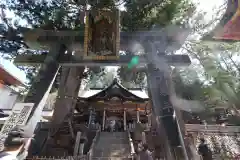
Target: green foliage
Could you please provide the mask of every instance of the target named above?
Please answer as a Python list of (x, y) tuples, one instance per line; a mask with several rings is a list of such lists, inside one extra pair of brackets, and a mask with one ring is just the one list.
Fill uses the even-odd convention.
[[(129, 31), (149, 30), (153, 29), (159, 29), (167, 26), (173, 24), (184, 24), (183, 20), (187, 22), (187, 20), (189, 17), (189, 9), (193, 9), (193, 5), (189, 1), (181, 0), (158, 0), (152, 1), (136, 0), (131, 1), (126, 1), (125, 5), (126, 11), (122, 13), (122, 30)], [(118, 69), (118, 74), (123, 84), (131, 86), (137, 86), (142, 88), (146, 88), (147, 84), (146, 79), (146, 74), (144, 70), (134, 70), (127, 67), (122, 67)]]
[(167, 25), (172, 24), (173, 21), (182, 21), (186, 16), (186, 14), (192, 6), (187, 0), (153, 0), (155, 1), (134, 0), (132, 1), (128, 0), (125, 4), (126, 12), (123, 13), (123, 21), (122, 19), (123, 30), (134, 31), (134, 30), (151, 29), (152, 27), (156, 27), (161, 28), (166, 26)]
[[(239, 75), (238, 68), (238, 63), (235, 58), (238, 58), (236, 57), (234, 58), (234, 51), (236, 54), (235, 48), (230, 48), (230, 44), (223, 44), (219, 43), (213, 46), (209, 46), (206, 44), (200, 44), (197, 49), (197, 47), (194, 48), (198, 59), (201, 63), (205, 72), (205, 77), (206, 79), (211, 81), (211, 84), (213, 88), (211, 94), (213, 98), (215, 94), (217, 97), (221, 98), (221, 101), (227, 101), (228, 107), (234, 106), (238, 106), (239, 102), (238, 98), (239, 79), (234, 75)], [(228, 103), (232, 101), (232, 104)], [(221, 50), (218, 49), (220, 46)], [(226, 48), (222, 47), (226, 46)], [(224, 59), (223, 61), (223, 57), (225, 57)]]
[(101, 70), (97, 70), (97, 72), (93, 72), (92, 68), (91, 70), (90, 68), (88, 76), (86, 80), (86, 84), (85, 89), (94, 88), (105, 88), (109, 86), (113, 81), (115, 77), (115, 70), (113, 69), (108, 70), (104, 68), (101, 68)]
[(146, 75), (145, 70), (140, 71), (138, 70), (135, 71), (134, 69), (129, 69), (128, 66), (122, 66), (124, 67), (119, 67), (117, 71), (117, 73), (121, 80), (121, 83), (128, 88), (134, 88), (135, 85), (135, 87), (139, 87), (145, 89), (146, 89), (147, 85), (146, 79)]
[(199, 79), (193, 80), (193, 82), (189, 83), (184, 82), (184, 80), (182, 76), (181, 77), (181, 72), (185, 72), (183, 71), (175, 71), (174, 75), (173, 76), (173, 81), (175, 85), (175, 90), (177, 95), (182, 98), (184, 99), (191, 100), (204, 100), (205, 95), (203, 94), (203, 90), (205, 86), (203, 84)]
[(80, 5), (79, 7), (77, 3), (70, 3), (66, 0), (60, 1), (55, 0), (51, 1), (44, 0), (40, 1), (27, 1), (24, 3), (21, 2), (21, 0), (13, 0), (8, 4), (8, 8), (12, 11), (22, 19), (26, 20), (28, 24), (35, 28), (42, 27), (40, 28), (51, 30), (64, 30), (71, 29), (76, 30), (83, 29), (83, 23), (80, 18), (84, 14), (83, 11), (83, 7), (85, 7)]
[[(199, 63), (195, 65), (195, 68), (191, 68), (199, 73), (199, 77), (204, 84), (201, 88), (201, 90), (205, 96), (204, 97), (204, 101), (208, 108), (225, 108), (231, 111), (228, 116), (228, 122), (232, 124), (239, 124), (239, 120), (238, 120), (240, 104), (239, 98), (238, 98), (240, 94), (239, 89), (240, 82), (239, 79), (240, 70), (239, 65), (240, 65), (239, 56), (239, 43), (210, 42), (188, 42), (185, 48), (191, 57), (199, 61)], [(230, 115), (233, 113), (235, 115)]]

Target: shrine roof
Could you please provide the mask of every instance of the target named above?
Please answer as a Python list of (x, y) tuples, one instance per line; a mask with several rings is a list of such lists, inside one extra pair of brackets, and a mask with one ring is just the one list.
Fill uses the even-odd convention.
[(146, 92), (140, 89), (128, 89), (124, 87), (115, 79), (112, 83), (111, 85), (104, 89), (98, 89), (100, 88), (95, 89), (85, 90), (80, 90), (78, 95), (80, 99), (81, 98), (89, 101), (94, 100), (105, 100), (110, 99), (114, 97), (118, 97), (123, 100), (140, 101), (147, 101), (149, 98)]
[[(79, 96), (81, 98), (87, 98), (92, 96), (102, 91), (103, 90), (97, 89), (91, 89), (89, 90), (83, 90), (79, 91), (78, 97)], [(129, 89), (128, 90), (129, 92), (141, 98), (145, 99), (149, 98), (146, 92), (141, 90)]]
[(210, 32), (203, 36), (202, 40), (209, 41), (223, 41), (230, 42), (239, 41), (240, 39), (240, 4), (238, 4), (238, 0), (228, 0), (226, 12), (225, 13), (216, 27), (211, 31)]
[(0, 81), (2, 81), (7, 84), (10, 85), (25, 85), (23, 81), (24, 80), (22, 80), (17, 76), (16, 75), (17, 73), (15, 72), (20, 72), (20, 71), (17, 67), (13, 66), (11, 66), (11, 69), (13, 70), (9, 70), (6, 66), (6, 64), (4, 60), (0, 60)]

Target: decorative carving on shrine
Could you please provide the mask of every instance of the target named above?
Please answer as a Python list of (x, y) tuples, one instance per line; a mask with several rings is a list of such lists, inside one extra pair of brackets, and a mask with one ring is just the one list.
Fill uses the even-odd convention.
[(109, 100), (112, 101), (120, 101), (122, 100), (118, 97), (113, 97)]
[(110, 9), (104, 8), (102, 9), (97, 9), (86, 12), (85, 26), (84, 45), (84, 58), (86, 59), (101, 60), (113, 60), (118, 59), (118, 55), (120, 43), (120, 32), (119, 28), (120, 22), (120, 17), (119, 19), (120, 14), (119, 10), (115, 9)]
[(111, 99), (110, 97), (108, 104), (111, 105), (121, 105), (122, 103), (122, 102), (121, 98), (117, 97), (112, 97)]

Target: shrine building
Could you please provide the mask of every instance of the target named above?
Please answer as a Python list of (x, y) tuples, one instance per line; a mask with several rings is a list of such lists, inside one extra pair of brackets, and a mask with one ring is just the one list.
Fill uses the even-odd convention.
[[(9, 70), (6, 66), (6, 61), (4, 60), (0, 60), (0, 124), (3, 124), (9, 114), (10, 113), (13, 106), (19, 96), (19, 94), (10, 87), (12, 86), (16, 87), (19, 86), (23, 86), (25, 85), (23, 81), (18, 78), (20, 77), (18, 77), (11, 72)], [(16, 66), (11, 66), (11, 69), (16, 72), (20, 70), (15, 67)]]
[[(149, 131), (151, 124), (151, 108), (149, 104), (149, 98), (145, 91), (139, 88), (132, 89), (128, 89), (124, 87), (119, 83), (117, 79), (114, 79), (111, 85), (106, 88), (94, 88), (87, 90), (80, 90), (78, 95), (79, 95), (73, 116), (72, 127), (75, 132), (77, 130), (82, 132), (81, 138), (86, 136), (86, 138), (88, 141), (83, 149), (83, 154), (86, 154), (97, 131), (99, 130), (103, 132), (110, 131), (110, 125), (113, 121), (116, 123), (115, 132), (123, 132), (128, 131), (133, 132), (136, 127), (137, 122), (141, 122), (144, 130)], [(45, 156), (69, 155), (69, 151), (65, 148), (70, 146), (67, 141), (71, 139), (70, 132), (71, 130), (68, 122), (66, 120), (58, 132), (58, 136), (54, 138), (57, 142), (55, 144), (47, 145), (47, 149), (44, 151), (37, 151), (36, 146), (32, 148), (32, 153), (29, 155), (30, 157), (34, 155)], [(48, 122), (39, 122), (38, 126), (35, 132), (36, 136), (35, 137), (37, 144), (37, 148), (43, 148), (46, 144), (44, 143), (47, 138), (47, 135), (51, 125), (51, 121), (53, 113), (53, 109), (51, 110), (48, 105), (43, 111), (42, 114), (43, 119), (50, 121)]]
[[(117, 79), (114, 79), (113, 83), (105, 89), (92, 89), (88, 91), (80, 92), (79, 97), (79, 102), (76, 108), (81, 108), (81, 110), (89, 110), (89, 106), (93, 110), (96, 116), (96, 119), (89, 119), (89, 126), (93, 121), (97, 122), (101, 124), (103, 130), (107, 129), (107, 125), (109, 121), (114, 120), (118, 120), (122, 121), (124, 131), (125, 130), (130, 129), (133, 122), (141, 122), (147, 124), (148, 120), (148, 115), (152, 112), (148, 102), (149, 100), (148, 95), (142, 90), (138, 88), (136, 89), (127, 89), (118, 83)], [(90, 118), (94, 118), (91, 116), (90, 114)]]
[[(113, 120), (117, 120), (121, 121), (124, 125), (122, 129), (126, 130), (132, 128), (131, 124), (134, 125), (134, 121), (142, 122), (147, 124), (149, 120), (148, 115), (152, 114), (151, 113), (151, 109), (149, 103), (149, 98), (146, 92), (139, 88), (134, 88), (128, 89), (123, 87), (115, 78), (111, 85), (106, 88), (92, 88), (88, 90), (80, 90), (78, 96), (78, 102), (75, 108), (75, 118), (78, 124), (80, 123), (90, 127), (94, 127), (93, 124), (99, 124), (103, 129), (107, 129), (107, 125), (109, 121)], [(51, 98), (50, 96), (47, 102), (42, 114), (43, 119), (51, 121), (52, 116), (53, 112), (53, 108), (52, 107), (54, 102), (53, 98), (57, 95), (53, 95)]]

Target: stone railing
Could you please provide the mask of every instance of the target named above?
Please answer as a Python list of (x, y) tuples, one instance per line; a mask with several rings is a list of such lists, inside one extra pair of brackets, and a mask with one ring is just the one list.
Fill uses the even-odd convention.
[(92, 142), (92, 144), (87, 154), (87, 158), (86, 156), (87, 160), (92, 160), (93, 152), (96, 144), (99, 138), (100, 134), (100, 130), (101, 132), (100, 128), (96, 133), (96, 135)]
[(136, 155), (136, 153), (134, 147), (133, 141), (131, 137), (130, 131), (128, 129), (127, 133), (128, 135), (128, 139), (131, 151), (130, 150), (131, 156), (131, 157), (133, 160)]

